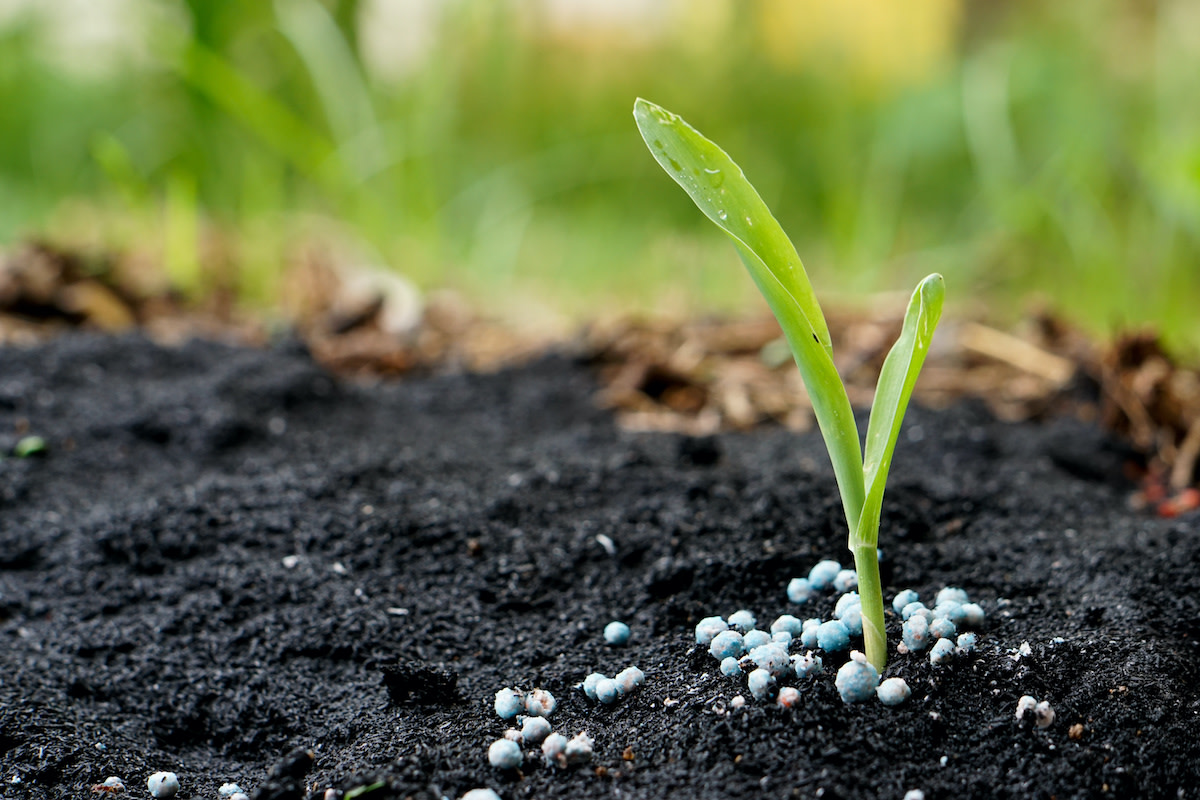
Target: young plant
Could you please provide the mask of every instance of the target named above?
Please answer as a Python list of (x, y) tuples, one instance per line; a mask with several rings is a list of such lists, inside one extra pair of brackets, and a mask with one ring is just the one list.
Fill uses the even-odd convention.
[(899, 339), (888, 354), (879, 377), (863, 450), (848, 396), (832, 360), (832, 348), (827, 324), (796, 250), (759, 195), (729, 156), (678, 116), (641, 98), (635, 102), (634, 115), (640, 132), (655, 159), (686, 192), (705, 215), (731, 238), (738, 253), (778, 320), (801, 373), (831, 459), (849, 527), (849, 548), (854, 556), (862, 608), (865, 651), (868, 661), (881, 672), (886, 665), (887, 647), (877, 553), (877, 542), (883, 492), (901, 422), (942, 310), (945, 281), (936, 272), (922, 280), (911, 297)]

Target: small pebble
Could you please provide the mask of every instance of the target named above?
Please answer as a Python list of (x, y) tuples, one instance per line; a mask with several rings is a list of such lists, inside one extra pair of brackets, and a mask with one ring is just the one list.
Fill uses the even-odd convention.
[(720, 666), (720, 670), (722, 674), (728, 677), (736, 677), (742, 675), (742, 671), (738, 659), (731, 656), (723, 659)]
[(770, 626), (770, 631), (773, 635), (781, 632), (785, 632), (792, 636), (799, 636), (803, 629), (803, 624), (801, 620), (792, 615), (786, 614), (777, 618)]
[(895, 596), (892, 603), (892, 608), (897, 614), (901, 614), (906, 605), (920, 601), (918, 593), (911, 589), (904, 589)]
[(907, 604), (901, 611), (901, 617), (903, 621), (907, 621), (917, 615), (923, 616), (927, 622), (932, 620), (934, 614), (922, 603), (918, 601)]
[(929, 629), (929, 624), (925, 617), (920, 615), (915, 615), (904, 622), (902, 629), (902, 637), (903, 643), (910, 652), (919, 652), (928, 647), (930, 638)]
[(556, 700), (550, 692), (542, 689), (535, 689), (525, 697), (525, 709), (528, 714), (532, 716), (550, 716), (556, 708)]
[(875, 695), (879, 680), (879, 675), (877, 670), (867, 662), (865, 655), (858, 651), (852, 651), (851, 658), (838, 671), (835, 681), (835, 685), (844, 703), (862, 702)]
[(715, 616), (702, 619), (696, 626), (695, 631), (696, 644), (706, 645), (710, 644), (714, 637), (721, 632), (727, 631), (729, 627), (725, 620), (720, 617)]
[(746, 657), (757, 667), (765, 670), (775, 678), (784, 678), (791, 669), (791, 661), (786, 647), (775, 643), (769, 643), (753, 649)]
[(727, 657), (740, 657), (744, 651), (742, 634), (732, 630), (726, 630), (716, 635), (711, 641), (709, 650), (711, 655), (718, 660), (722, 660)]
[(969, 601), (966, 591), (960, 588), (954, 587), (946, 587), (938, 591), (935, 600), (935, 605), (939, 605), (945, 602), (953, 602), (961, 605)]
[(807, 649), (813, 649), (818, 647), (817, 637), (819, 628), (821, 624), (821, 620), (816, 618), (811, 618), (804, 621), (800, 639), (801, 645)]
[(729, 627), (744, 634), (755, 629), (757, 620), (754, 615), (749, 610), (739, 610), (729, 616), (728, 621)]
[(542, 742), (542, 750), (544, 758), (549, 762), (563, 763), (565, 750), (568, 742), (567, 738), (563, 734), (557, 733), (552, 733)]
[(802, 604), (808, 601), (811, 597), (812, 593), (812, 589), (808, 580), (804, 578), (794, 578), (789, 582), (786, 592), (788, 600), (795, 604)]
[(101, 786), (106, 788), (112, 790), (112, 793), (124, 793), (126, 786), (120, 777), (112, 776), (105, 779)]
[(902, 800), (925, 800), (925, 793), (919, 789), (913, 789), (906, 792)]
[(841, 565), (837, 561), (831, 560), (822, 560), (815, 565), (811, 570), (809, 574), (808, 579), (810, 586), (813, 590), (823, 590), (830, 587), (838, 574), (841, 570)]
[(955, 653), (955, 646), (954, 641), (948, 638), (941, 638), (936, 641), (930, 651), (929, 658), (931, 663), (935, 665), (941, 665), (949, 663), (953, 660)]
[(969, 653), (975, 650), (977, 639), (976, 634), (968, 632), (961, 634), (957, 637), (957, 649), (960, 654), (964, 654)]
[(581, 732), (567, 742), (564, 752), (566, 763), (570, 765), (579, 764), (590, 762), (593, 756), (594, 740), (584, 732)]
[(733, 697), (730, 702), (730, 706), (735, 710), (740, 709), (744, 707), (746, 702), (745, 697), (739, 694)]
[(603, 631), (603, 636), (606, 643), (613, 646), (622, 646), (628, 643), (631, 637), (631, 630), (627, 624), (619, 621), (614, 621), (607, 624)]
[(843, 613), (850, 608), (854, 606), (861, 606), (861, 598), (857, 591), (848, 591), (840, 596), (835, 605), (835, 616), (841, 618)]
[(495, 693), (494, 708), (500, 719), (513, 719), (520, 713), (524, 706), (524, 696), (510, 688), (505, 688)]
[(1037, 702), (1032, 696), (1025, 695), (1019, 699), (1015, 716), (1017, 720), (1022, 720), (1027, 716), (1032, 716), (1038, 728), (1046, 728), (1053, 724), (1056, 714), (1048, 701)]
[(502, 800), (494, 790), (483, 788), (470, 790), (461, 796), (460, 800)]
[(597, 683), (595, 692), (597, 700), (601, 703), (606, 705), (610, 705), (616, 702), (620, 694), (619, 688), (615, 680), (605, 678)]
[(779, 706), (789, 709), (796, 707), (799, 703), (800, 699), (800, 693), (795, 687), (782, 687), (779, 691), (776, 701)]
[(746, 632), (743, 636), (743, 649), (747, 652), (772, 641), (771, 634), (757, 629)]
[(929, 625), (929, 632), (937, 639), (950, 639), (956, 636), (957, 630), (954, 622), (947, 618), (935, 618)]
[(895, 706), (906, 702), (911, 696), (911, 689), (903, 678), (897, 677), (891, 677), (881, 682), (876, 691), (879, 699), (885, 706)]
[(503, 733), (503, 738), (520, 744), (524, 743), (524, 738), (522, 732), (516, 729), (508, 729)]
[(982, 607), (976, 603), (966, 603), (962, 605), (962, 610), (965, 615), (965, 623), (967, 627), (976, 628), (980, 628), (984, 623), (986, 615)]
[(963, 604), (951, 601), (943, 601), (935, 606), (932, 613), (934, 619), (944, 618), (952, 621), (957, 625), (964, 624), (967, 617)]
[(831, 620), (821, 624), (817, 633), (817, 643), (819, 647), (827, 652), (838, 652), (848, 649), (850, 635), (847, 626), (839, 620)]
[(1035, 722), (1038, 728), (1046, 728), (1053, 724), (1055, 720), (1055, 713), (1049, 702), (1044, 700), (1037, 703), (1033, 711)]
[(759, 668), (752, 671), (748, 678), (748, 687), (753, 697), (757, 700), (763, 700), (769, 696), (776, 682), (774, 678), (767, 670)]
[(596, 687), (600, 681), (609, 679), (607, 676), (601, 673), (591, 673), (585, 677), (581, 687), (588, 698), (592, 700), (597, 700)]
[(846, 592), (851, 590), (857, 588), (858, 584), (857, 574), (855, 570), (847, 569), (842, 569), (836, 575), (833, 580), (833, 586), (837, 591)]
[(863, 626), (861, 606), (855, 605), (846, 609), (841, 616), (840, 620), (847, 628), (850, 635), (854, 637), (861, 637), (863, 634)]
[(163, 800), (174, 797), (181, 787), (177, 775), (172, 772), (156, 772), (151, 775), (146, 783), (150, 794), (157, 800)]
[(239, 793), (244, 793), (238, 784), (229, 782), (221, 785), (218, 790), (218, 794), (220, 798), (228, 798)]
[(645, 683), (645, 674), (641, 669), (635, 666), (630, 666), (618, 673), (613, 680), (616, 683), (618, 691), (622, 694), (629, 694), (635, 691)]
[(512, 769), (520, 766), (524, 760), (521, 748), (517, 743), (508, 739), (498, 739), (491, 744), (488, 751), (488, 761), (494, 767), (501, 769)]
[(819, 674), (823, 671), (823, 663), (821, 658), (810, 651), (803, 655), (797, 654), (791, 657), (793, 669), (798, 678), (802, 678)]
[(551, 732), (551, 725), (545, 717), (525, 717), (522, 724), (521, 733), (524, 742), (528, 744), (540, 744)]

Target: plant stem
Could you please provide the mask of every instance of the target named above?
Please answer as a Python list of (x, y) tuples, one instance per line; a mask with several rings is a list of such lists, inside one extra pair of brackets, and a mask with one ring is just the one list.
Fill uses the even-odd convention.
[(877, 549), (874, 544), (865, 544), (859, 541), (852, 548), (858, 580), (858, 589), (860, 597), (865, 652), (868, 662), (882, 674), (887, 662), (887, 644), (881, 583), (879, 571)]

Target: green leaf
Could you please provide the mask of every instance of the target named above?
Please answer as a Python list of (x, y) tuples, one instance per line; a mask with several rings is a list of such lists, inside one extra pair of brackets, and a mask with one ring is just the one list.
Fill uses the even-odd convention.
[(856, 529), (864, 498), (862, 458), (853, 412), (832, 358), (828, 328), (804, 268), (792, 244), (738, 165), (723, 150), (700, 134), (683, 119), (648, 101), (637, 99), (633, 111), (640, 133), (658, 163), (688, 194), (700, 210), (732, 239), (738, 254), (778, 320), (800, 370), (835, 471), (850, 529)]
[(656, 161), (688, 194), (703, 213), (733, 239), (743, 260), (758, 262), (746, 265), (753, 275), (756, 268), (767, 269), (796, 303), (809, 327), (823, 346), (832, 351), (828, 327), (802, 263), (793, 245), (738, 165), (718, 146), (706, 138), (680, 117), (640, 97), (635, 103), (634, 114), (639, 130)]
[(13, 450), (13, 455), (19, 458), (24, 458), (45, 453), (47, 448), (46, 442), (42, 437), (34, 435), (24, 437), (17, 442)]
[(906, 313), (901, 334), (886, 358), (877, 385), (867, 432), (864, 454), (864, 478), (866, 498), (860, 524), (853, 529), (852, 539), (861, 545), (875, 546), (878, 534), (878, 523), (887, 477), (904, 414), (942, 312), (944, 293), (944, 278), (936, 273), (926, 277), (915, 289)]
[(378, 789), (386, 786), (386, 781), (380, 780), (372, 784), (359, 786), (348, 790), (344, 796), (344, 800), (351, 800), (373, 792)]

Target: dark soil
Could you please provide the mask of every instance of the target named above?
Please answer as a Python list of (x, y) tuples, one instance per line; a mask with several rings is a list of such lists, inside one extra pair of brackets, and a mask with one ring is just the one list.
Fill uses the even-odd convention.
[[(915, 694), (905, 706), (843, 705), (832, 686), (833, 655), (825, 675), (800, 683), (804, 702), (793, 712), (755, 701), (736, 711), (729, 703), (746, 685), (719, 675), (714, 660), (691, 644), (700, 617), (751, 608), (765, 625), (780, 613), (829, 613), (832, 595), (801, 611), (785, 602), (784, 585), (824, 556), (848, 560), (841, 508), (820, 438), (771, 428), (704, 439), (624, 433), (595, 404), (590, 368), (556, 356), (499, 374), (436, 376), (372, 386), (348, 386), (325, 373), (296, 345), (260, 351), (203, 343), (165, 350), (138, 338), (67, 337), (31, 350), (0, 350), (0, 445), (7, 453), (26, 431), (47, 439), (44, 455), (0, 461), (0, 796), (78, 799), (111, 774), (141, 798), (151, 771), (177, 771), (186, 797), (214, 798), (227, 780), (263, 797), (298, 797), (384, 782), (361, 798), (455, 798), (470, 788), (492, 787), (504, 798), (883, 797), (921, 788), (927, 797), (1200, 797), (1200, 530), (1196, 514), (1165, 521), (1128, 510), (1120, 447), (1080, 422), (1001, 424), (975, 405), (910, 412), (892, 473), (881, 534), (885, 591), (963, 586), (989, 613), (976, 655), (936, 669), (921, 655), (894, 655), (888, 672), (906, 677)], [(595, 736), (595, 764), (561, 771), (531, 757), (520, 774), (490, 768), (486, 748), (507, 727), (491, 710), (492, 695), (504, 686), (549, 688), (559, 699), (555, 730)], [(646, 670), (646, 686), (613, 707), (596, 707), (572, 687), (594, 669), (612, 674), (631, 663)], [(1014, 720), (1017, 697), (1027, 694), (1052, 702), (1058, 720), (1044, 731)], [(635, 636), (626, 648), (605, 647), (600, 630), (613, 618), (628, 621)]]

